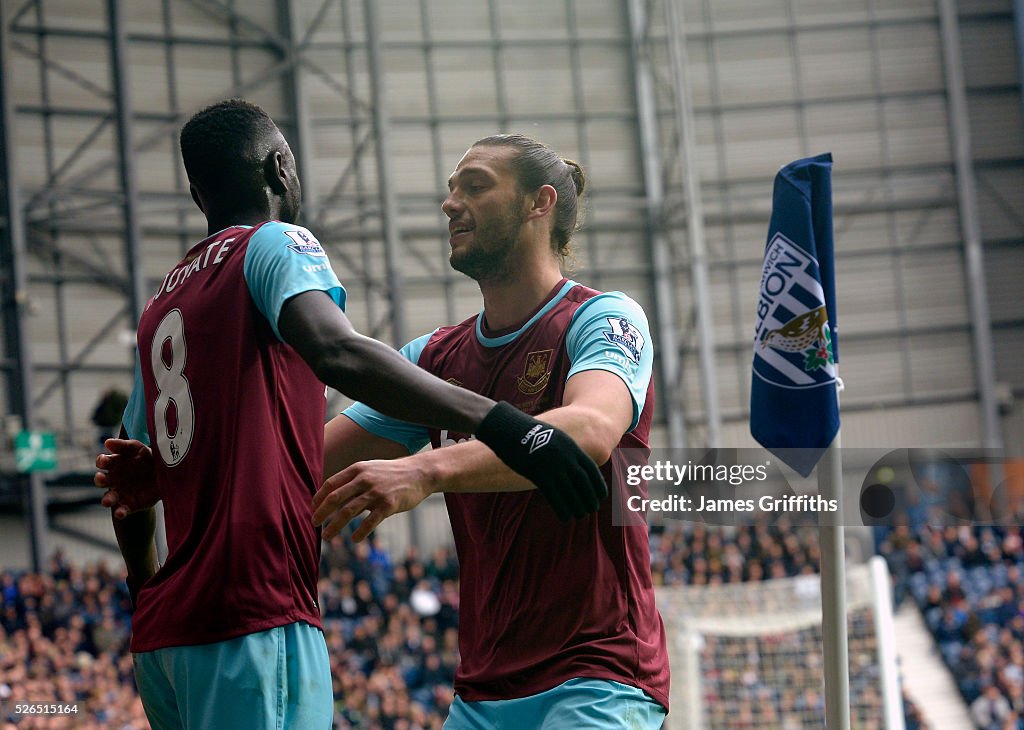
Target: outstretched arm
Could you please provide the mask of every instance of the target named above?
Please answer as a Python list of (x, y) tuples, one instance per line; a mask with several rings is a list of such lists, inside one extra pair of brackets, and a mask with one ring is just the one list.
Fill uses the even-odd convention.
[[(330, 539), (360, 513), (370, 512), (353, 535), (354, 540), (362, 540), (387, 517), (414, 507), (434, 492), (492, 492), (529, 490), (536, 486), (503, 464), (488, 447), (478, 441), (470, 441), (393, 460), (391, 456), (376, 452), (370, 457), (378, 460), (357, 462), (329, 478), (314, 497), (314, 524), (322, 525), (329, 522), (323, 533), (324, 539)], [(580, 372), (567, 382), (562, 406), (541, 414), (540, 420), (560, 428), (574, 439), (586, 453), (598, 463), (604, 463), (632, 422), (633, 405), (629, 390), (618, 376), (602, 370)], [(405, 449), (399, 445), (373, 436), (345, 416), (338, 416), (329, 425), (340, 441), (370, 438), (392, 444), (395, 454)], [(547, 495), (549, 499), (557, 500), (559, 495)], [(343, 459), (333, 464), (341, 467)]]
[(323, 291), (308, 291), (286, 300), (277, 321), (282, 338), (300, 354), (321, 381), (391, 417), (427, 426), (473, 433), (510, 467), (537, 485), (550, 498), (551, 492), (566, 496), (555, 508), (561, 518), (580, 517), (597, 510), (608, 489), (593, 459), (563, 431), (533, 418), (507, 404), (496, 404), (490, 399), (444, 381), (426, 372), (386, 345), (356, 333), (345, 315)]
[(282, 307), (278, 322), (282, 338), (300, 354), (321, 381), (349, 397), (367, 404), (387, 415), (405, 421), (431, 427), (457, 429), (469, 433), (474, 432), (495, 404), (493, 400), (436, 378), (402, 357), (394, 350), (381, 342), (357, 333), (343, 312), (321, 291), (308, 291), (289, 299)]

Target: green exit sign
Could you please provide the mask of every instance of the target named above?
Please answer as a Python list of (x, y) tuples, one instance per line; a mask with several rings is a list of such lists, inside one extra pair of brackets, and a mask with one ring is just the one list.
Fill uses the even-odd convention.
[(16, 469), (20, 472), (47, 471), (56, 469), (57, 465), (56, 440), (55, 434), (51, 432), (21, 431), (16, 436), (14, 441)]

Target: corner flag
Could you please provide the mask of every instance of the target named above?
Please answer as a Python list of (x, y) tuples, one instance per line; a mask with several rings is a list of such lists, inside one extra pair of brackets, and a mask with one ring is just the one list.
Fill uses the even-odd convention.
[(756, 313), (751, 396), (751, 433), (756, 440), (803, 476), (808, 476), (839, 430), (839, 414), (836, 367), (837, 354), (831, 186), (832, 154), (828, 153), (792, 162), (781, 169), (775, 178), (772, 209)]

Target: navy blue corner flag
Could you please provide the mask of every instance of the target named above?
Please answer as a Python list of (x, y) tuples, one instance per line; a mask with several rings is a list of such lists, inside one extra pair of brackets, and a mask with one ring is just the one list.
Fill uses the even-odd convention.
[(840, 425), (836, 368), (837, 355), (831, 186), (832, 155), (828, 153), (798, 160), (782, 168), (775, 178), (772, 211), (757, 303), (751, 396), (751, 433), (757, 441), (800, 474), (807, 477), (838, 432)]

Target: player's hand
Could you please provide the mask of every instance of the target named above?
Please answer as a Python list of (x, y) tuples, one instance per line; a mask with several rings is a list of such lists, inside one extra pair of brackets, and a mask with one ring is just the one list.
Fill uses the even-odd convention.
[(96, 461), (97, 472), (94, 476), (94, 485), (107, 490), (100, 501), (103, 506), (111, 509), (115, 518), (122, 519), (133, 512), (150, 508), (161, 499), (155, 480), (153, 454), (149, 447), (137, 440), (110, 438), (103, 443), (109, 453), (98, 455)]
[(597, 465), (568, 434), (555, 427), (531, 417), (507, 403), (501, 402), (488, 413), (475, 434), (478, 440), (490, 447), (505, 464), (535, 484), (541, 493), (550, 503), (561, 520), (566, 521), (571, 517), (580, 518), (597, 511), (601, 502), (608, 494), (607, 487)]
[(434, 491), (430, 477), (413, 456), (394, 460), (375, 460), (358, 462), (329, 478), (313, 497), (313, 524), (319, 526), (330, 520), (322, 533), (322, 539), (328, 540), (335, 536), (353, 519), (362, 512), (369, 512), (352, 535), (352, 539), (357, 542), (365, 538), (387, 517), (414, 508)]

